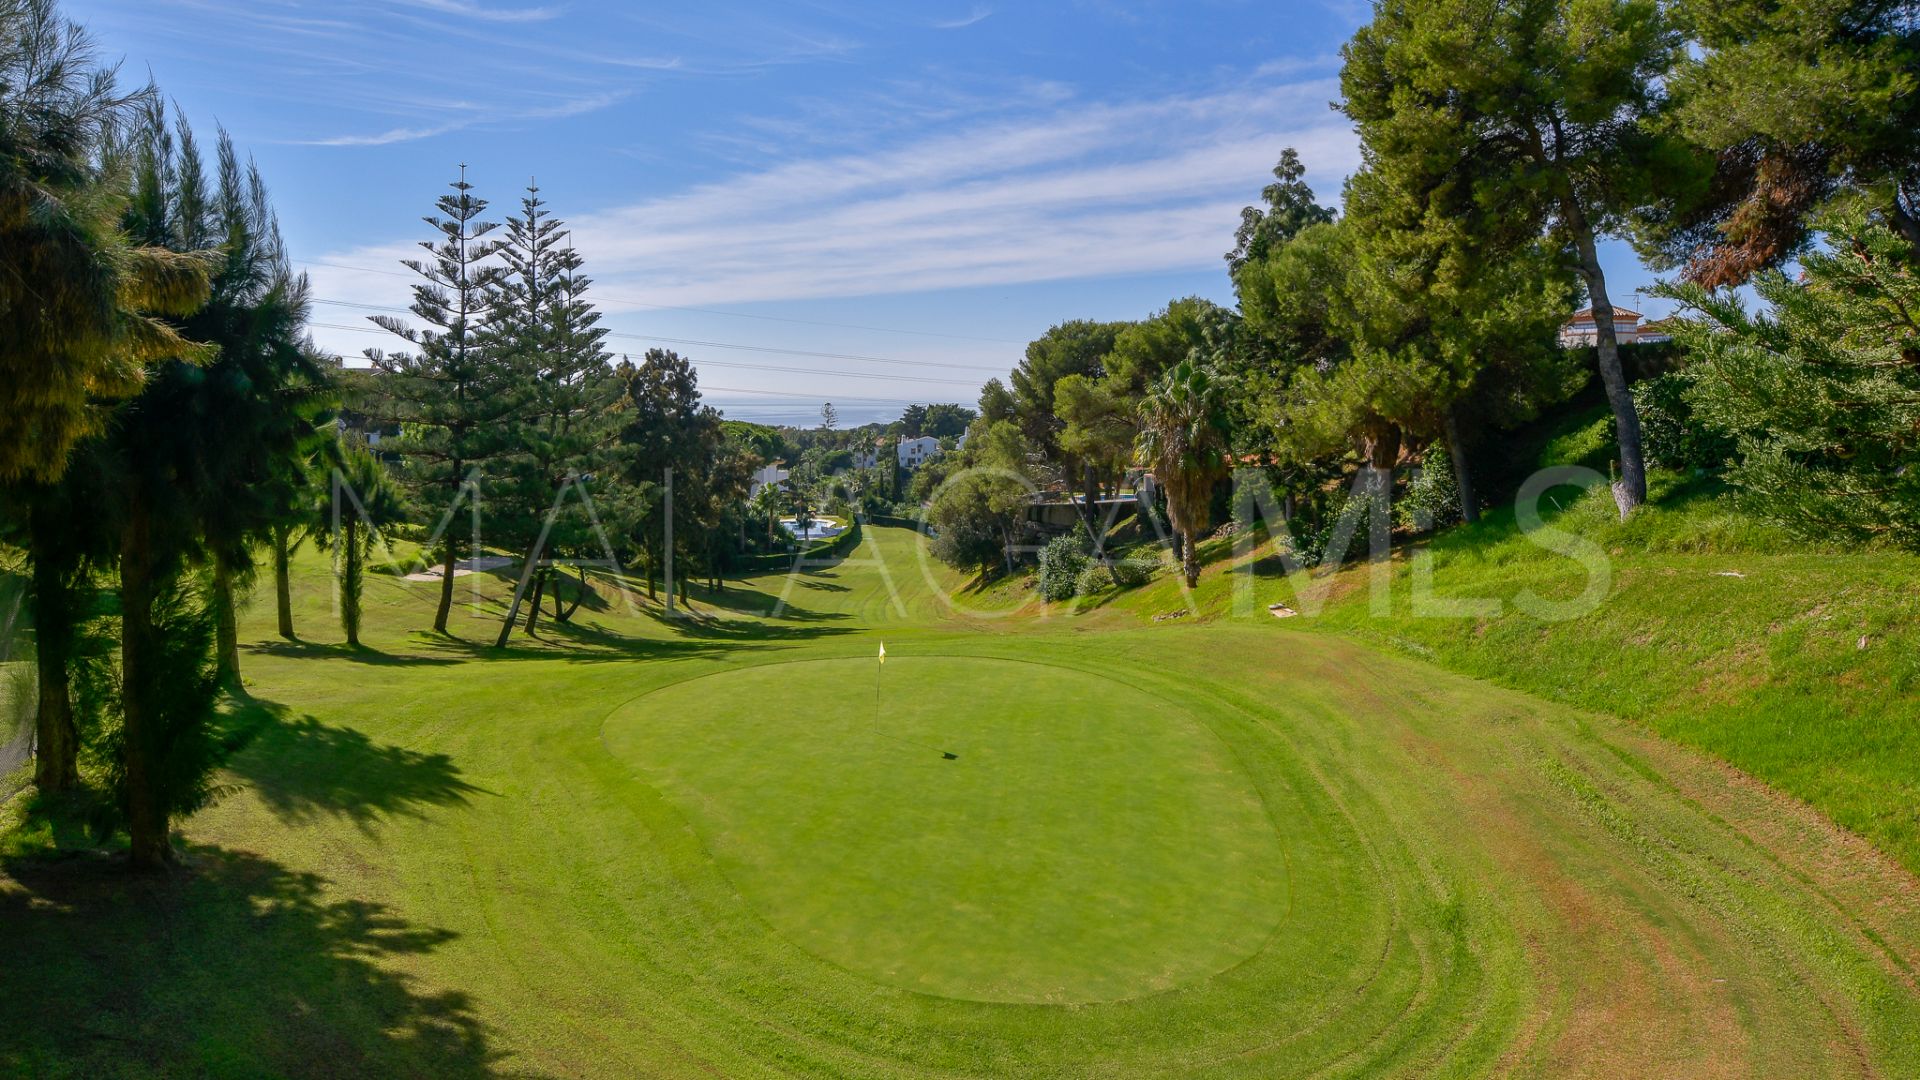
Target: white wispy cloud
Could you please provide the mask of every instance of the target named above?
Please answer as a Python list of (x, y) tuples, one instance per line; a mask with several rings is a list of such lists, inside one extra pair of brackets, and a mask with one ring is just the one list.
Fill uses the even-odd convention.
[(495, 22), (508, 22), (513, 23), (546, 21), (557, 17), (566, 11), (563, 6), (550, 6), (515, 8), (490, 7), (474, 0), (400, 0), (404, 5), (449, 14)]
[(990, 17), (993, 13), (992, 9), (977, 5), (966, 16), (944, 21), (937, 21), (932, 24), (933, 28), (941, 30), (956, 30), (972, 26)]
[[(738, 172), (726, 179), (591, 212), (562, 207), (604, 297), (630, 297), (650, 304), (724, 307), (760, 301), (839, 298), (1219, 268), (1243, 206), (1254, 200), (1284, 146), (1297, 147), (1324, 202), (1337, 201), (1340, 180), (1358, 164), (1357, 142), (1348, 125), (1326, 107), (1336, 88), (1324, 79), (1141, 102), (1088, 103), (1069, 98), (1013, 116), (956, 123), (937, 133), (891, 134), (876, 150), (815, 154)], [(404, 302), (404, 280), (318, 266), (314, 271), (318, 294), (374, 302)], [(390, 267), (405, 244), (391, 243), (327, 256), (343, 266)], [(337, 344), (357, 350), (367, 342), (350, 334)]]
[(1282, 147), (1297, 146), (1324, 198), (1337, 199), (1339, 180), (1358, 163), (1357, 143), (1347, 124), (1327, 111), (1332, 83), (1323, 81), (1133, 104), (1067, 105), (1035, 115), (902, 140), (883, 150), (793, 160), (670, 195), (574, 217), (575, 232), (599, 279), (610, 287), (673, 305), (855, 296), (1213, 267), (1229, 246), (1240, 208), (1255, 199)]
[(291, 140), (292, 144), (335, 147), (373, 147), (413, 141), (459, 130), (470, 125), (469, 121), (458, 121), (438, 125), (414, 127), (396, 127), (381, 132), (333, 136), (307, 140)]
[(305, 140), (292, 140), (292, 144), (335, 147), (364, 147), (390, 145), (447, 134), (481, 125), (509, 125), (520, 121), (558, 119), (582, 115), (609, 107), (628, 96), (624, 91), (609, 91), (547, 104), (499, 108), (471, 101), (441, 102), (432, 103), (438, 110), (450, 110), (463, 114), (453, 119), (434, 124), (396, 127), (375, 133), (339, 135)]

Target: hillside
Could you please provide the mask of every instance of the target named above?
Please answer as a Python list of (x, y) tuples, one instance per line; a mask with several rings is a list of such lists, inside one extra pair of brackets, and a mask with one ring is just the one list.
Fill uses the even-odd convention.
[[(1202, 548), (1210, 564), (1190, 603), (1200, 620), (1230, 618), (1236, 586), (1252, 601), (1247, 618), (1266, 620), (1265, 605), (1282, 602), (1303, 612), (1288, 627), (1350, 636), (1529, 693), (1632, 720), (1668, 738), (1706, 751), (1805, 801), (1920, 870), (1920, 587), (1920, 558), (1892, 552), (1809, 548), (1742, 517), (1715, 483), (1655, 473), (1652, 502), (1625, 524), (1618, 521), (1606, 492), (1555, 491), (1546, 523), (1596, 546), (1612, 569), (1603, 601), (1582, 616), (1553, 622), (1517, 609), (1512, 601), (1525, 592), (1561, 602), (1578, 597), (1590, 580), (1580, 565), (1523, 537), (1509, 508), (1394, 551), (1389, 607), (1376, 609), (1371, 591), (1373, 567), (1350, 565), (1333, 574), (1290, 579), (1269, 545), (1253, 556), (1236, 555), (1229, 541), (1211, 541)], [(1187, 602), (1177, 580), (1164, 574), (1138, 590), (1093, 598), (1083, 619), (1139, 619), (1178, 610)], [(1416, 567), (1430, 567), (1431, 594), (1438, 602), (1497, 599), (1498, 615), (1415, 613)]]

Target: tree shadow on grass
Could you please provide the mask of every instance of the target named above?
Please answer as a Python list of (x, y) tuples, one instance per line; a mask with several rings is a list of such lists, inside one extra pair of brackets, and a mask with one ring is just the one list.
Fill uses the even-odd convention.
[(384, 818), (423, 815), (427, 808), (465, 803), (471, 795), (489, 793), (460, 779), (460, 771), (447, 755), (377, 744), (356, 729), (327, 725), (310, 716), (293, 717), (284, 706), (250, 697), (239, 699), (228, 717), (229, 742), (245, 747), (228, 761), (227, 769), (248, 784), (277, 818), (294, 825), (328, 817), (349, 819), (365, 830)]
[(423, 989), (382, 964), (388, 958), (429, 953), (456, 937), (448, 930), (414, 926), (380, 903), (330, 896), (326, 880), (247, 852), (198, 846), (168, 875), (133, 875), (121, 859), (99, 855), (55, 861), (15, 860), (0, 867), (0, 929), (8, 1001), (0, 1016), (0, 1074), (46, 1076), (149, 1075), (480, 1077), (492, 1074), (500, 1062), (465, 992)]
[(818, 625), (828, 620), (848, 618), (840, 614), (810, 613), (808, 625), (790, 625), (750, 618), (728, 618), (687, 611), (670, 618), (662, 611), (650, 611), (645, 614), (663, 627), (684, 638), (708, 641), (729, 641), (770, 644), (795, 641), (807, 641), (853, 633), (854, 627)]
[(296, 659), (325, 658), (340, 659), (372, 666), (433, 666), (453, 664), (459, 661), (445, 657), (381, 652), (364, 646), (353, 647), (342, 644), (326, 644), (301, 641), (266, 641), (243, 646), (247, 651), (263, 655)]
[[(531, 660), (572, 663), (597, 663), (715, 658), (750, 646), (747, 642), (736, 643), (712, 639), (716, 635), (692, 635), (666, 639), (634, 637), (598, 624), (573, 622), (565, 624), (542, 622), (535, 636), (530, 638), (518, 628), (505, 648), (494, 647), (496, 628), (479, 638), (415, 636), (419, 646), (443, 657), (480, 661)], [(777, 630), (757, 639), (770, 643), (778, 641), (781, 635)], [(670, 628), (676, 624), (662, 619)]]

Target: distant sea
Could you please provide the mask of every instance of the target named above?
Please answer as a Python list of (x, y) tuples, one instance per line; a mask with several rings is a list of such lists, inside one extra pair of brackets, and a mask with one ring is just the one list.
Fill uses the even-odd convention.
[[(720, 410), (727, 419), (743, 420), (773, 426), (816, 428), (821, 425), (820, 403), (795, 402), (791, 404), (764, 400), (727, 399), (710, 397), (703, 400)], [(897, 420), (910, 402), (903, 401), (898, 403), (835, 403), (838, 427), (851, 428)], [(917, 403), (932, 404), (931, 399)], [(972, 402), (968, 400), (961, 403), (971, 406)]]

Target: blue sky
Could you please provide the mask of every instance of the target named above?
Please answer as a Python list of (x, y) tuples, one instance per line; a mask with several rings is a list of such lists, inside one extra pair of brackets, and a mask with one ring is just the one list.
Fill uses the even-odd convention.
[[(707, 394), (739, 417), (800, 421), (832, 399), (846, 421), (895, 412), (903, 401), (973, 400), (979, 383), (1017, 363), (1023, 343), (1063, 318), (1140, 318), (1178, 295), (1232, 299), (1221, 255), (1283, 146), (1298, 147), (1325, 202), (1359, 159), (1350, 127), (1336, 112), (1338, 47), (1368, 13), (1364, 4), (1095, 0), (1054, 3), (778, 3), (630, 4), (557, 0), (67, 0), (66, 7), (135, 78), (148, 72), (200, 128), (222, 123), (258, 161), (274, 193), (290, 250), (315, 284), (315, 339), (348, 357), (390, 341), (358, 329), (372, 310), (406, 303), (408, 279), (398, 264), (427, 233), (419, 220), (463, 162), (499, 220), (534, 176), (551, 208), (572, 225), (619, 352), (672, 346), (700, 363)], [(1653, 279), (1617, 244), (1607, 257), (1617, 303)]]

